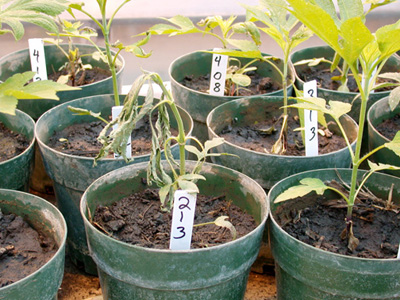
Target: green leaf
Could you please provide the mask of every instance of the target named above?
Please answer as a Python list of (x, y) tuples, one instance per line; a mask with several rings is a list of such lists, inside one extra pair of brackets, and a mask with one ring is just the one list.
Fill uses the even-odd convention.
[(375, 34), (379, 49), (381, 53), (381, 57), (386, 58), (392, 56), (396, 52), (400, 50), (400, 39), (398, 38), (400, 34), (400, 20), (393, 24), (381, 27), (377, 30)]
[(293, 7), (290, 10), (291, 13), (300, 20), (303, 24), (309, 28), (324, 41), (336, 51), (340, 49), (338, 42), (339, 38), (339, 32), (334, 20), (329, 13), (319, 6), (314, 4), (309, 1), (301, 0), (288, 0), (288, 3)]
[(392, 141), (389, 142), (384, 144), (386, 148), (390, 149), (391, 150), (398, 156), (400, 156), (400, 131), (398, 131)]
[(322, 195), (327, 188), (328, 190), (328, 186), (324, 184), (324, 182), (317, 178), (305, 178), (300, 181), (300, 185), (294, 186), (291, 187), (282, 193), (276, 198), (274, 202), (277, 203), (285, 201), (291, 199), (304, 196), (308, 194), (313, 191), (315, 191), (318, 195)]
[(364, 18), (364, 9), (362, 1), (358, 0), (339, 0), (337, 1), (340, 13), (341, 20), (344, 21), (357, 17)]
[(248, 76), (244, 74), (233, 74), (231, 78), (234, 83), (240, 86), (249, 86), (251, 83), (251, 78)]
[(18, 102), (18, 99), (12, 96), (8, 96), (3, 94), (0, 94), (0, 112), (12, 115), (15, 115), (15, 110), (17, 106)]
[(329, 101), (329, 106), (328, 113), (334, 117), (334, 118), (339, 119), (341, 116), (350, 112), (352, 107), (350, 103), (347, 103), (339, 101)]
[(379, 163), (374, 163), (370, 161), (368, 161), (368, 163), (369, 167), (372, 172), (376, 172), (386, 170), (400, 170), (400, 167), (395, 166), (387, 164)]
[(58, 28), (53, 17), (57, 16), (62, 12), (67, 9), (67, 2), (63, 0), (55, 0), (51, 1), (41, 0), (11, 0), (9, 1), (4, 1), (0, 2), (0, 5), (5, 7), (0, 7), (0, 22), (6, 24), (11, 28), (11, 32), (14, 36), (16, 40), (20, 40), (24, 34), (24, 28), (22, 22), (32, 23), (52, 32), (57, 32)]
[(379, 78), (383, 78), (392, 80), (396, 81), (400, 83), (400, 73), (394, 72), (386, 72), (388, 73), (383, 73), (378, 76)]
[(389, 96), (389, 100), (388, 100), (390, 108), (392, 111), (397, 107), (400, 101), (400, 87), (397, 87), (391, 91)]
[(86, 109), (80, 108), (69, 106), (68, 105), (68, 110), (69, 110), (76, 115), (82, 115), (80, 116), (89, 115), (94, 117), (97, 118), (102, 115), (100, 114), (102, 113), (96, 113)]
[(372, 34), (369, 30), (365, 25), (360, 17), (355, 17), (344, 21), (340, 28), (340, 35), (344, 38), (340, 42), (342, 48), (335, 49), (346, 62), (350, 65), (354, 65), (359, 57), (360, 57), (363, 50), (374, 38)]

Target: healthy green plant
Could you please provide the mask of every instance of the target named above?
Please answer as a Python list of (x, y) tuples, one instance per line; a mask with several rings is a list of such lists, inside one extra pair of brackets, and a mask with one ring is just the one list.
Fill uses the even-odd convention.
[[(22, 22), (27, 22), (42, 27), (47, 30), (57, 32), (58, 28), (54, 18), (67, 9), (67, 2), (63, 0), (48, 1), (38, 0), (10, 0), (10, 1), (0, 1), (0, 35), (11, 33), (17, 42), (23, 37), (25, 30)], [(0, 83), (0, 112), (2, 112), (14, 115), (19, 100), (28, 99), (41, 99), (46, 98), (48, 99), (59, 100), (55, 92), (76, 89), (68, 86), (49, 81), (38, 81), (27, 84), (31, 81), (35, 74), (34, 72), (26, 72), (22, 74), (16, 74), (9, 78), (4, 82)], [(4, 28), (3, 24), (7, 24), (9, 28)]]
[[(367, 160), (371, 155), (383, 148), (388, 148), (400, 156), (400, 132), (397, 133), (393, 140), (361, 156), (362, 139), (364, 130), (367, 103), (370, 93), (375, 87), (376, 78), (391, 55), (400, 50), (400, 21), (381, 27), (373, 34), (364, 24), (364, 13), (361, 1), (355, 0), (339, 1), (340, 18), (336, 15), (336, 11), (331, 9), (334, 3), (328, 2), (318, 3), (301, 0), (287, 0), (291, 6), (290, 11), (295, 16), (338, 53), (343, 60), (347, 63), (354, 77), (360, 92), (361, 103), (359, 121), (359, 130), (355, 150), (353, 151), (346, 137), (346, 141), (352, 160), (352, 173), (348, 197), (340, 193), (347, 202), (347, 210), (345, 234), (348, 240), (348, 248), (353, 249), (358, 245), (358, 240), (353, 234), (352, 226), (353, 222), (352, 217), (353, 207), (362, 185), (372, 173), (386, 169), (400, 169), (399, 167), (368, 162), (370, 169), (368, 174), (359, 185), (357, 181), (358, 170), (363, 162)], [(291, 107), (315, 110), (331, 115), (339, 125), (339, 118), (351, 110), (351, 105), (337, 101), (329, 101), (328, 106), (324, 99), (316, 98), (303, 98)], [(333, 188), (313, 178), (305, 178), (301, 185), (293, 187), (281, 194), (275, 201), (278, 202), (304, 195), (314, 191), (321, 195), (324, 190)], [(341, 126), (340, 127), (344, 136), (346, 135)]]
[[(274, 66), (280, 75), (282, 84), (284, 101), (282, 119), (282, 128), (278, 139), (272, 148), (270, 153), (279, 154), (284, 154), (287, 148), (287, 127), (288, 117), (287, 104), (288, 102), (287, 85), (289, 65), (289, 57), (294, 48), (312, 36), (312, 32), (304, 26), (297, 26), (299, 22), (297, 18), (292, 14), (287, 15), (287, 5), (284, 0), (260, 0), (259, 5), (257, 6), (243, 5), (247, 12), (247, 19), (246, 23), (248, 27), (253, 28), (253, 32), (263, 32), (270, 36), (278, 45), (281, 49), (283, 53), (283, 71)], [(271, 57), (264, 57), (257, 46), (261, 44), (261, 41), (256, 45), (252, 45), (252, 49), (248, 46), (237, 51), (218, 51), (219, 53), (231, 56), (241, 56), (258, 59), (266, 61), (270, 61)], [(259, 22), (263, 26), (258, 26)]]
[[(153, 115), (157, 112), (157, 119), (155, 123), (150, 122), (152, 134), (152, 146), (148, 168), (147, 176), (147, 180), (149, 184), (153, 182), (160, 188), (159, 193), (162, 209), (169, 211), (172, 208), (174, 191), (179, 188), (187, 191), (190, 193), (198, 193), (199, 191), (195, 183), (198, 180), (206, 179), (199, 173), (207, 157), (221, 155), (208, 153), (210, 149), (223, 143), (223, 139), (215, 139), (205, 142), (204, 146), (194, 137), (186, 135), (182, 120), (176, 105), (170, 93), (165, 86), (160, 76), (155, 73), (144, 72), (133, 84), (131, 89), (126, 97), (121, 114), (114, 120), (108, 123), (99, 135), (99, 141), (104, 145), (96, 158), (95, 162), (103, 157), (107, 156), (110, 151), (121, 155), (127, 162), (131, 160), (126, 157), (126, 147), (130, 134), (140, 120), (147, 115), (151, 121)], [(139, 106), (139, 93), (141, 89), (146, 82), (157, 84), (162, 90), (163, 94), (161, 99), (155, 99), (152, 84), (149, 84), (149, 88), (143, 104)], [(186, 173), (185, 163), (186, 161), (186, 151), (193, 153), (197, 158), (197, 162), (194, 168), (190, 173)], [(169, 116), (167, 110), (167, 106), (169, 106), (177, 123), (178, 129), (177, 136), (171, 136)], [(177, 142), (179, 149), (179, 163), (175, 160), (171, 152), (171, 142)], [(162, 151), (164, 151), (165, 158), (171, 168), (172, 178), (164, 169), (162, 163)], [(201, 150), (191, 145), (186, 145), (189, 140), (195, 141)], [(116, 129), (111, 130), (116, 123), (118, 125)]]
[[(118, 55), (123, 51), (134, 54), (138, 57), (147, 57), (151, 55), (145, 53), (141, 46), (145, 45), (149, 40), (149, 36), (147, 36), (143, 39), (130, 45), (125, 46), (122, 42), (118, 41), (111, 43), (110, 38), (111, 27), (116, 15), (125, 5), (132, 0), (124, 0), (112, 13), (111, 17), (107, 20), (107, 0), (97, 0), (98, 5), (101, 17), (100, 21), (96, 18), (88, 11), (84, 9), (84, 3), (78, 3), (70, 4), (68, 10), (71, 15), (75, 18), (74, 11), (79, 11), (87, 16), (98, 26), (104, 37), (104, 45), (105, 51), (101, 50), (99, 46), (91, 39), (94, 35), (92, 30), (80, 30), (76, 26), (80, 23), (68, 24), (67, 31), (59, 34), (61, 36), (72, 38), (81, 38), (91, 43), (97, 50), (96, 54), (99, 59), (101, 59), (107, 63), (111, 72), (112, 77), (114, 97), (115, 105), (119, 107), (120, 103), (117, 79)], [(116, 49), (116, 55), (112, 56), (111, 48)]]
[[(341, 59), (340, 55), (336, 52), (333, 57), (332, 61), (322, 57), (303, 60), (297, 62), (293, 65), (299, 65), (306, 64), (311, 67), (315, 66), (321, 63), (328, 63), (330, 66), (330, 72), (333, 73), (336, 69), (340, 75), (332, 76), (331, 79), (333, 81), (340, 81), (341, 83), (339, 87), (338, 86), (338, 91), (349, 92), (348, 83), (349, 78), (353, 74), (349, 73), (350, 69), (345, 60), (340, 65)], [(361, 19), (365, 21), (368, 14), (375, 9), (382, 6), (395, 2), (394, 0), (373, 0), (371, 1), (366, 1), (363, 3), (359, 3), (355, 5), (359, 5), (368, 6), (369, 8), (365, 10), (364, 16)], [(327, 2), (325, 8), (332, 12), (332, 17), (335, 10), (335, 8), (332, 3)], [(360, 9), (360, 7), (357, 8)]]
[[(187, 17), (179, 15), (171, 18), (161, 18), (170, 24), (157, 24), (151, 27), (146, 33), (142, 33), (142, 35), (167, 35), (171, 36), (198, 33), (215, 37), (221, 42), (223, 49), (236, 48), (246, 52), (257, 51), (257, 46), (260, 42), (260, 33), (252, 22), (240, 22), (234, 23), (237, 17), (234, 16), (224, 19), (220, 16), (211, 16), (204, 19), (197, 23), (197, 26)], [(229, 60), (226, 79), (225, 94), (231, 96), (238, 94), (240, 88), (248, 87), (251, 83), (251, 79), (246, 73), (257, 69), (250, 66), (258, 59), (254, 59), (242, 66), (238, 59), (230, 58)], [(250, 40), (233, 38), (235, 34), (244, 34), (252, 38)]]
[[(56, 82), (67, 84), (70, 80), (72, 86), (79, 86), (83, 84), (85, 78), (86, 70), (92, 69), (91, 64), (84, 64), (82, 60), (83, 55), (80, 54), (79, 48), (75, 46), (70, 35), (82, 37), (85, 36), (89, 41), (91, 37), (97, 37), (97, 33), (94, 29), (87, 27), (82, 27), (83, 23), (79, 21), (74, 23), (64, 20), (59, 20), (63, 33), (51, 33), (49, 34), (58, 37), (66, 35), (68, 38), (68, 52), (59, 44), (63, 41), (59, 38), (55, 39), (44, 39), (45, 42), (55, 45), (64, 55), (68, 61), (64, 65), (60, 67), (58, 71), (66, 71), (67, 75), (61, 75)], [(91, 55), (94, 57), (100, 59), (102, 53), (97, 51)]]

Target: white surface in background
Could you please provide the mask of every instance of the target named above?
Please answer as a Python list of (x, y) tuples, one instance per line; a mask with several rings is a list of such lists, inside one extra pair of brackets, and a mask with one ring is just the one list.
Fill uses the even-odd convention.
[[(258, 4), (258, 0), (244, 0), (240, 1), (234, 0), (204, 0), (200, 1), (196, 0), (133, 0), (128, 3), (118, 12), (117, 17), (120, 18), (146, 18), (171, 17), (180, 14), (190, 17), (214, 15), (245, 15), (245, 9), (241, 7), (240, 3), (244, 3), (250, 5), (254, 5)], [(100, 16), (98, 5), (96, 0), (84, 0), (85, 5), (84, 8), (98, 19)], [(109, 13), (107, 17), (110, 17), (112, 12), (124, 1), (121, 0), (108, 0), (107, 6), (107, 10)], [(75, 17), (86, 19), (89, 17), (77, 13)], [(65, 14), (64, 17), (69, 18), (70, 14)]]
[[(160, 98), (162, 94), (162, 90), (161, 89), (158, 85), (154, 84), (153, 85), (154, 97), (156, 98)], [(128, 94), (131, 88), (131, 85), (123, 85), (122, 88), (121, 94), (125, 95)], [(149, 84), (145, 84), (141, 89), (139, 95), (144, 96), (146, 96), (148, 88), (149, 88)], [(171, 85), (170, 81), (164, 81), (164, 84), (168, 90), (171, 90)]]

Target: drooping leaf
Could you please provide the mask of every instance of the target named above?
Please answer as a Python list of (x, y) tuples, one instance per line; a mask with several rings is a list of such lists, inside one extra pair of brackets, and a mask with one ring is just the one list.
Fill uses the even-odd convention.
[(277, 197), (276, 198), (274, 202), (277, 203), (285, 201), (291, 199), (304, 196), (308, 194), (313, 191), (315, 191), (318, 195), (322, 195), (327, 188), (328, 190), (328, 186), (324, 184), (324, 182), (317, 178), (305, 178), (300, 181), (300, 185), (293, 186), (288, 189), (282, 193)]
[(68, 110), (72, 112), (72, 113), (76, 115), (82, 115), (80, 116), (88, 115), (97, 118), (101, 116), (101, 113), (96, 113), (92, 111), (85, 109), (76, 107), (68, 106)]
[(199, 193), (199, 190), (196, 184), (191, 181), (186, 180), (182, 180), (178, 179), (177, 181), (179, 188), (188, 192), (189, 193)]
[(236, 229), (232, 223), (228, 221), (229, 217), (227, 216), (219, 216), (214, 222), (214, 224), (220, 227), (226, 228), (230, 231), (232, 236), (232, 240), (235, 240), (237, 237), (237, 233)]
[(223, 144), (224, 143), (224, 139), (222, 138), (214, 138), (211, 140), (207, 140), (204, 144), (204, 150), (206, 153), (211, 149)]

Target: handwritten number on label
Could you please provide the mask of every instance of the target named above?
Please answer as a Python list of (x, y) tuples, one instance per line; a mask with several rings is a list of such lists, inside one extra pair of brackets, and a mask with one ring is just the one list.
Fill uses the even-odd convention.
[(221, 55), (217, 55), (217, 57), (216, 55), (214, 60), (217, 64), (217, 66), (219, 66), (221, 61), (221, 57), (222, 59)]
[(186, 200), (186, 204), (181, 204), (179, 205), (179, 209), (182, 210), (186, 208), (190, 210), (189, 203), (190, 202), (188, 198), (186, 197), (181, 197), (180, 196), (179, 201), (184, 200)]
[(183, 190), (177, 190), (174, 195), (174, 203), (173, 207), (172, 220), (170, 240), (170, 249), (175, 250), (185, 250), (190, 249), (191, 240), (192, 234), (196, 200), (196, 195)]
[(310, 132), (311, 130), (312, 136), (312, 137), (308, 140), (311, 141), (315, 138), (316, 134), (315, 131), (315, 127), (311, 127)]
[(185, 227), (181, 226), (177, 227), (177, 228), (182, 235), (180, 236), (175, 236), (172, 238), (177, 239), (183, 239), (181, 238), (185, 237), (186, 233), (185, 232)]
[(307, 92), (310, 97), (314, 97), (314, 90), (311, 89), (307, 91)]

